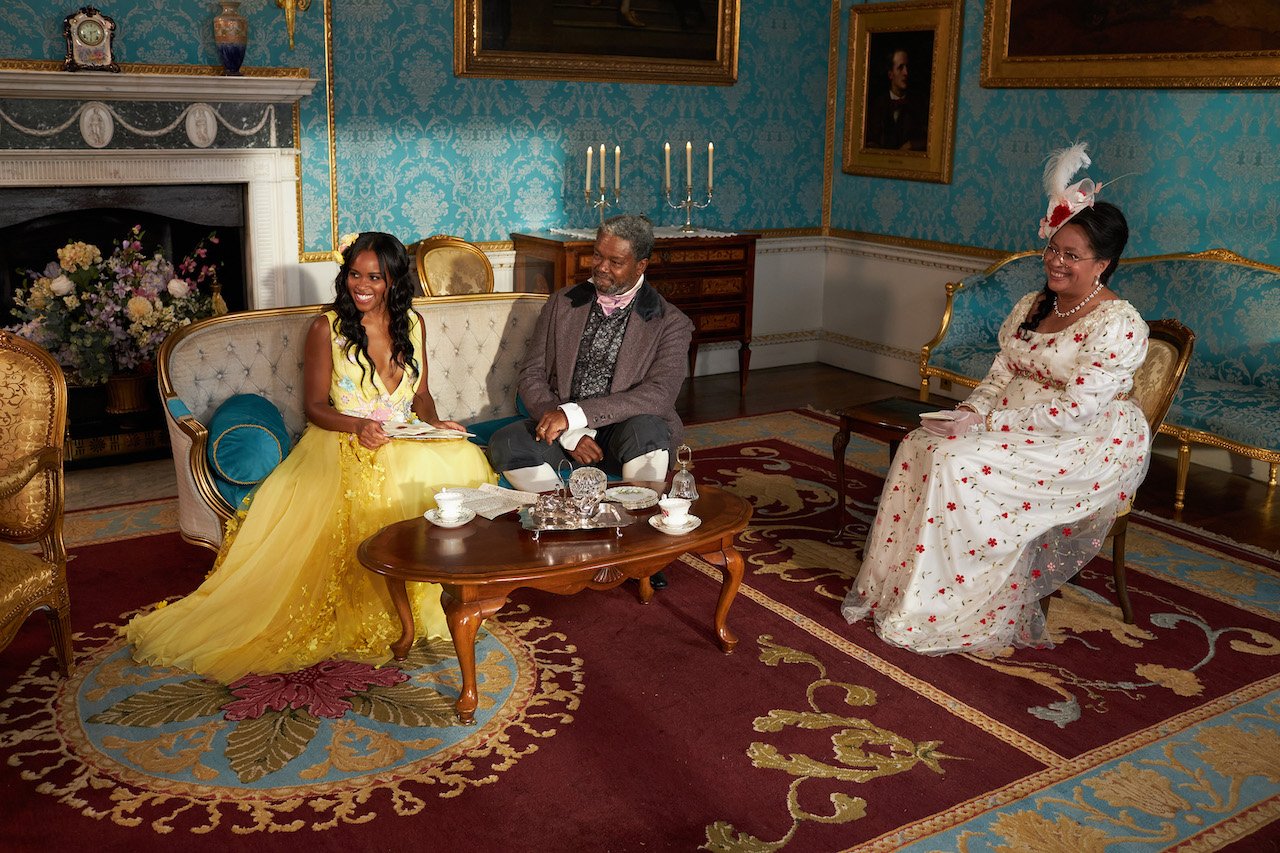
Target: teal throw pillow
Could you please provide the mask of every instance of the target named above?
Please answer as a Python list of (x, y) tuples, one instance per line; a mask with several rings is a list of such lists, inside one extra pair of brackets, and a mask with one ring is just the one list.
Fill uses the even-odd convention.
[(291, 449), (291, 441), (281, 412), (270, 400), (256, 394), (239, 394), (229, 398), (218, 407), (209, 421), (207, 455), (219, 491), (233, 507), (281, 462)]

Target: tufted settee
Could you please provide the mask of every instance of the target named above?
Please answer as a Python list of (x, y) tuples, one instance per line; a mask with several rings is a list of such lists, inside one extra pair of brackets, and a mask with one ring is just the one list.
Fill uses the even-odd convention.
[[(272, 401), (284, 416), (285, 427), (295, 442), (307, 424), (303, 410), (303, 355), (307, 329), (324, 306), (311, 306), (238, 312), (197, 322), (168, 337), (158, 355), (158, 378), (177, 474), (180, 532), (185, 540), (216, 549), (221, 542), (224, 523), (235, 511), (217, 489), (207, 454), (209, 419), (220, 404), (235, 394), (258, 394)], [(527, 348), (546, 295), (499, 293), (414, 300), (425, 322), (430, 387), (441, 415), (470, 425), (516, 416), (518, 362)]]
[[(1112, 279), (1111, 288), (1134, 305), (1145, 319), (1177, 318), (1193, 329), (1197, 339), (1187, 374), (1160, 430), (1179, 443), (1175, 507), (1183, 507), (1191, 444), (1211, 445), (1269, 464), (1269, 485), (1275, 486), (1280, 465), (1280, 269), (1250, 261), (1222, 249), (1186, 255), (1166, 255), (1123, 260)], [(939, 333), (922, 348), (920, 364), (922, 400), (934, 377), (972, 387), (984, 376), (998, 350), (997, 331), (1020, 296), (1044, 286), (1044, 271), (1039, 252), (1017, 253), (958, 283), (947, 284), (947, 300)]]

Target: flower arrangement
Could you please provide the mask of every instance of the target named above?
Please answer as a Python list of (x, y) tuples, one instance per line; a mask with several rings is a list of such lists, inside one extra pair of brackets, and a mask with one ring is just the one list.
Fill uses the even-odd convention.
[(58, 259), (39, 271), (28, 271), (29, 287), (15, 293), (15, 316), (21, 321), (9, 330), (44, 347), (83, 384), (101, 384), (113, 373), (152, 369), (157, 348), (169, 333), (197, 319), (227, 311), (218, 293), (216, 265), (207, 261), (208, 245), (219, 241), (213, 232), (175, 266), (158, 251), (148, 256), (143, 250), (141, 226), (135, 226), (104, 260), (99, 247), (72, 240), (57, 251)]

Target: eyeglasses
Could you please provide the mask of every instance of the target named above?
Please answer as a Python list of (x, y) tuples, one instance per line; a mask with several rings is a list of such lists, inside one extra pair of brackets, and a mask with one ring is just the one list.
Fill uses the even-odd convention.
[(1096, 260), (1096, 257), (1080, 257), (1070, 251), (1062, 251), (1051, 245), (1047, 245), (1042, 252), (1042, 258), (1046, 261), (1057, 259), (1062, 261), (1069, 266), (1073, 266), (1083, 261)]

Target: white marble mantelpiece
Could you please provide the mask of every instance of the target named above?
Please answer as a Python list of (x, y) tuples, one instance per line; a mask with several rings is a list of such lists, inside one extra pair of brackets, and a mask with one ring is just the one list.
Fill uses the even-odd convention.
[(318, 82), (315, 78), (289, 77), (260, 77), (142, 73), (78, 72), (0, 69), (0, 99), (42, 99), (113, 101), (155, 101), (233, 103), (295, 103), (311, 93)]

